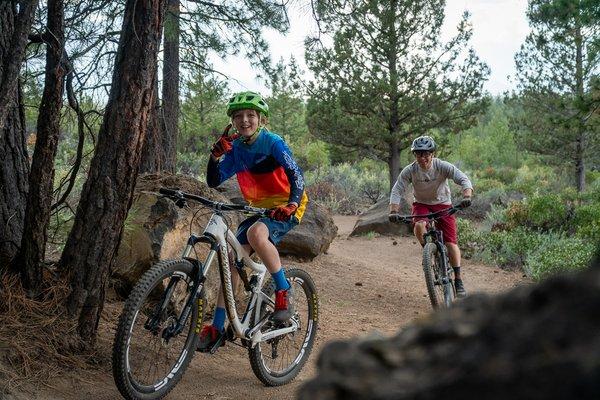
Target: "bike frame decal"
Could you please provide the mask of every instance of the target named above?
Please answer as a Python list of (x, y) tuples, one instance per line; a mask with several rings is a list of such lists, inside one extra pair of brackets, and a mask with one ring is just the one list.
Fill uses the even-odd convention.
[(198, 306), (198, 314), (197, 318), (196, 325), (195, 333), (198, 334), (200, 333), (203, 321), (203, 298), (199, 297), (197, 302)]
[(173, 378), (173, 377), (177, 372), (183, 363), (187, 355), (187, 350), (183, 350), (181, 355), (174, 367), (164, 380), (154, 386), (155, 391), (159, 390), (168, 383), (169, 380)]
[[(236, 260), (240, 261), (243, 260), (245, 265), (258, 274), (258, 280), (257, 287), (261, 288), (267, 271), (266, 267), (262, 264), (255, 262), (250, 257), (239, 242), (231, 230), (229, 229), (221, 215), (215, 213), (211, 217), (203, 234), (214, 237), (219, 245), (218, 254), (219, 270), (222, 283), (222, 289), (224, 294), (225, 306), (229, 320), (236, 336), (242, 338), (246, 338), (252, 318), (249, 318), (242, 323), (238, 317), (233, 289), (228, 252), (230, 247), (234, 251)], [(256, 302), (257, 313), (259, 313), (260, 303), (256, 298), (256, 292), (250, 302)], [(206, 260), (205, 265), (208, 270), (210, 260)]]

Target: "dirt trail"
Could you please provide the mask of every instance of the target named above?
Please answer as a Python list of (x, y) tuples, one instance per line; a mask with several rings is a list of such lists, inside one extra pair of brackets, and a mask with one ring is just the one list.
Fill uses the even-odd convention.
[[(285, 387), (265, 388), (255, 377), (250, 368), (246, 349), (229, 344), (212, 356), (197, 353), (181, 382), (167, 398), (175, 400), (196, 399), (293, 399), (298, 386), (315, 375), (316, 369), (315, 364), (320, 350), (328, 341), (369, 334), (375, 331), (389, 336), (416, 318), (421, 318), (431, 311), (421, 270), (420, 247), (413, 238), (407, 237), (348, 237), (357, 217), (336, 216), (335, 221), (339, 228), (338, 236), (331, 246), (329, 252), (308, 263), (295, 264), (311, 273), (318, 287), (320, 298), (320, 322), (316, 345), (309, 362), (295, 381)], [(82, 399), (105, 400), (120, 398), (109, 371), (79, 371), (76, 375), (63, 378), (53, 384), (54, 388), (45, 388), (41, 392), (27, 394), (28, 399), (62, 399), (69, 400)], [(463, 263), (465, 285), (468, 291), (499, 292), (510, 288), (523, 281), (521, 273), (504, 271), (499, 269), (470, 262), (466, 259)], [(114, 328), (108, 328), (101, 339), (108, 351)]]

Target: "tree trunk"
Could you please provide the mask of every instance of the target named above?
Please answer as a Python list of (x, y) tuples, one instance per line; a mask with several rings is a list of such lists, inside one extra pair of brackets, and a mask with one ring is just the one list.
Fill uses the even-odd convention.
[(388, 127), (390, 140), (389, 163), (390, 192), (395, 183), (400, 171), (400, 147), (397, 138), (399, 127), (399, 111), (398, 76), (398, 55), (397, 51), (398, 45), (398, 40), (396, 28), (397, 15), (396, 14), (397, 0), (392, 0), (389, 9), (383, 14), (385, 18), (382, 25), (386, 28), (390, 44), (387, 55), (389, 67), (389, 82), (390, 86), (389, 113)]
[(389, 174), (390, 184), (390, 192), (397, 179), (400, 172), (400, 157), (401, 151), (400, 151), (398, 143), (394, 141), (390, 145), (390, 155), (388, 161)]
[[(159, 113), (161, 112), (159, 104), (158, 96), (155, 96), (153, 104), (150, 111), (148, 126), (146, 135), (143, 146), (139, 170), (140, 173), (145, 173), (158, 172), (164, 170), (163, 166), (165, 157), (162, 139), (161, 127)], [(153, 84), (155, 93), (158, 93), (158, 79), (156, 74)]]
[(18, 81), (18, 76), (28, 35), (32, 22), (37, 1), (20, 2), (18, 16), (16, 10), (16, 4), (12, 2), (0, 2), (0, 141), (0, 271), (16, 254), (22, 237), (28, 182), (29, 166), (27, 154), (24, 111)]
[(585, 191), (585, 162), (584, 158), (585, 150), (584, 135), (581, 131), (576, 141), (576, 157), (575, 161), (576, 177), (576, 187), (579, 193)]
[(148, 124), (148, 119), (156, 94), (153, 83), (157, 69), (157, 57), (164, 14), (164, 0), (127, 0), (123, 20), (122, 32), (116, 57), (110, 95), (99, 134), (95, 154), (91, 162), (88, 178), (84, 184), (74, 223), (61, 258), (60, 266), (71, 273), (71, 292), (67, 301), (67, 310), (70, 315), (78, 318), (78, 333), (89, 344), (94, 345), (97, 333), (97, 328), (104, 302), (105, 287), (121, 236), (124, 222), (131, 204), (139, 166), (141, 151)]
[[(6, 100), (16, 99), (15, 92), (21, 64), (24, 58), (28, 36), (34, 17), (38, 1), (36, 0), (23, 0), (21, 1), (4, 1), (0, 2), (0, 29), (1, 33), (0, 56), (0, 93), (0, 128), (3, 128), (5, 120), (12, 106), (12, 101)], [(18, 3), (19, 10), (17, 15), (15, 7)]]
[[(577, 128), (575, 161), (576, 177), (576, 186), (579, 193), (585, 190), (585, 164), (584, 160), (586, 147), (584, 142), (585, 138), (585, 123), (580, 115), (580, 119)], [(583, 40), (580, 25), (575, 30), (575, 38), (576, 54), (575, 73), (576, 91), (575, 95), (578, 100), (583, 100), (585, 95), (583, 74)], [(585, 111), (579, 109), (580, 114), (585, 114)]]
[(164, 45), (163, 81), (162, 92), (162, 129), (164, 152), (164, 163), (163, 170), (168, 172), (175, 173), (176, 169), (177, 142), (178, 134), (179, 100), (179, 70), (180, 66), (179, 49), (180, 22), (179, 18), (180, 10), (180, 0), (167, 0), (168, 7), (168, 11), (165, 16)]
[(162, 107), (159, 107), (158, 97), (152, 114), (147, 136), (142, 153), (142, 160), (139, 167), (141, 173), (162, 171), (176, 173), (176, 159), (178, 128), (179, 104), (179, 39), (180, 29), (179, 14), (180, 0), (167, 0), (167, 11), (165, 15), (164, 32), (164, 51), (162, 97)]
[(37, 136), (30, 176), (24, 229), (20, 250), (14, 264), (20, 270), (24, 287), (28, 288), (31, 295), (36, 295), (42, 281), (42, 273), (41, 264), (44, 259), (47, 236), (47, 228), (49, 221), (53, 196), (54, 160), (56, 154), (60, 129), (60, 120), (65, 71), (62, 57), (64, 46), (64, 7), (63, 0), (48, 0), (48, 20), (47, 31), (44, 35), (44, 40), (47, 44), (45, 80), (45, 85), (37, 122)]

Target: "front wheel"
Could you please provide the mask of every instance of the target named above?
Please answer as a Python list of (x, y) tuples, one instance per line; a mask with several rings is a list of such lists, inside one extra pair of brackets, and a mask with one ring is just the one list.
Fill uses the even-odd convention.
[(435, 243), (430, 242), (425, 244), (423, 251), (423, 269), (430, 301), (434, 308), (443, 307), (449, 307), (453, 302), (455, 295), (454, 287), (451, 275), (446, 270), (445, 274), (443, 270), (447, 264), (442, 261), (444, 254), (439, 251)]
[[(319, 311), (319, 307), (316, 286), (308, 273), (300, 269), (291, 269), (286, 271), (286, 276), (292, 287), (294, 313), (292, 317), (298, 325), (298, 330), (257, 344), (254, 348), (249, 348), (249, 356), (252, 369), (257, 378), (267, 386), (277, 386), (287, 384), (296, 377), (308, 359), (313, 346), (316, 334)], [(263, 286), (263, 292), (274, 300), (275, 285), (271, 279)], [(261, 318), (273, 312), (273, 306), (264, 302), (261, 311)], [(264, 333), (277, 328), (270, 321), (263, 326), (262, 331)]]
[[(192, 289), (195, 272), (192, 264), (185, 260), (171, 260), (157, 263), (143, 275), (132, 291), (124, 305), (114, 340), (112, 357), (113, 375), (116, 385), (123, 397), (127, 399), (161, 399), (171, 391), (183, 375), (194, 354), (198, 338), (197, 329), (202, 326), (204, 303), (203, 292), (193, 303), (191, 309), (184, 308), (191, 296), (195, 296)], [(177, 330), (177, 321), (183, 321), (182, 329)]]

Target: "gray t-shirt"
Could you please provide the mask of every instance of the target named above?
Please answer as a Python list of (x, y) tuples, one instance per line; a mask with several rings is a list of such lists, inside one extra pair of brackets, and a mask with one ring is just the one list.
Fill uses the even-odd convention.
[(461, 186), (463, 190), (472, 188), (471, 182), (465, 174), (452, 164), (433, 157), (432, 164), (429, 170), (425, 170), (420, 167), (416, 161), (410, 164), (403, 169), (392, 189), (390, 197), (390, 204), (400, 204), (401, 198), (410, 184), (412, 184), (414, 193), (414, 201), (428, 205), (445, 204), (452, 205), (450, 189), (448, 185), (447, 179), (451, 179), (457, 184)]

